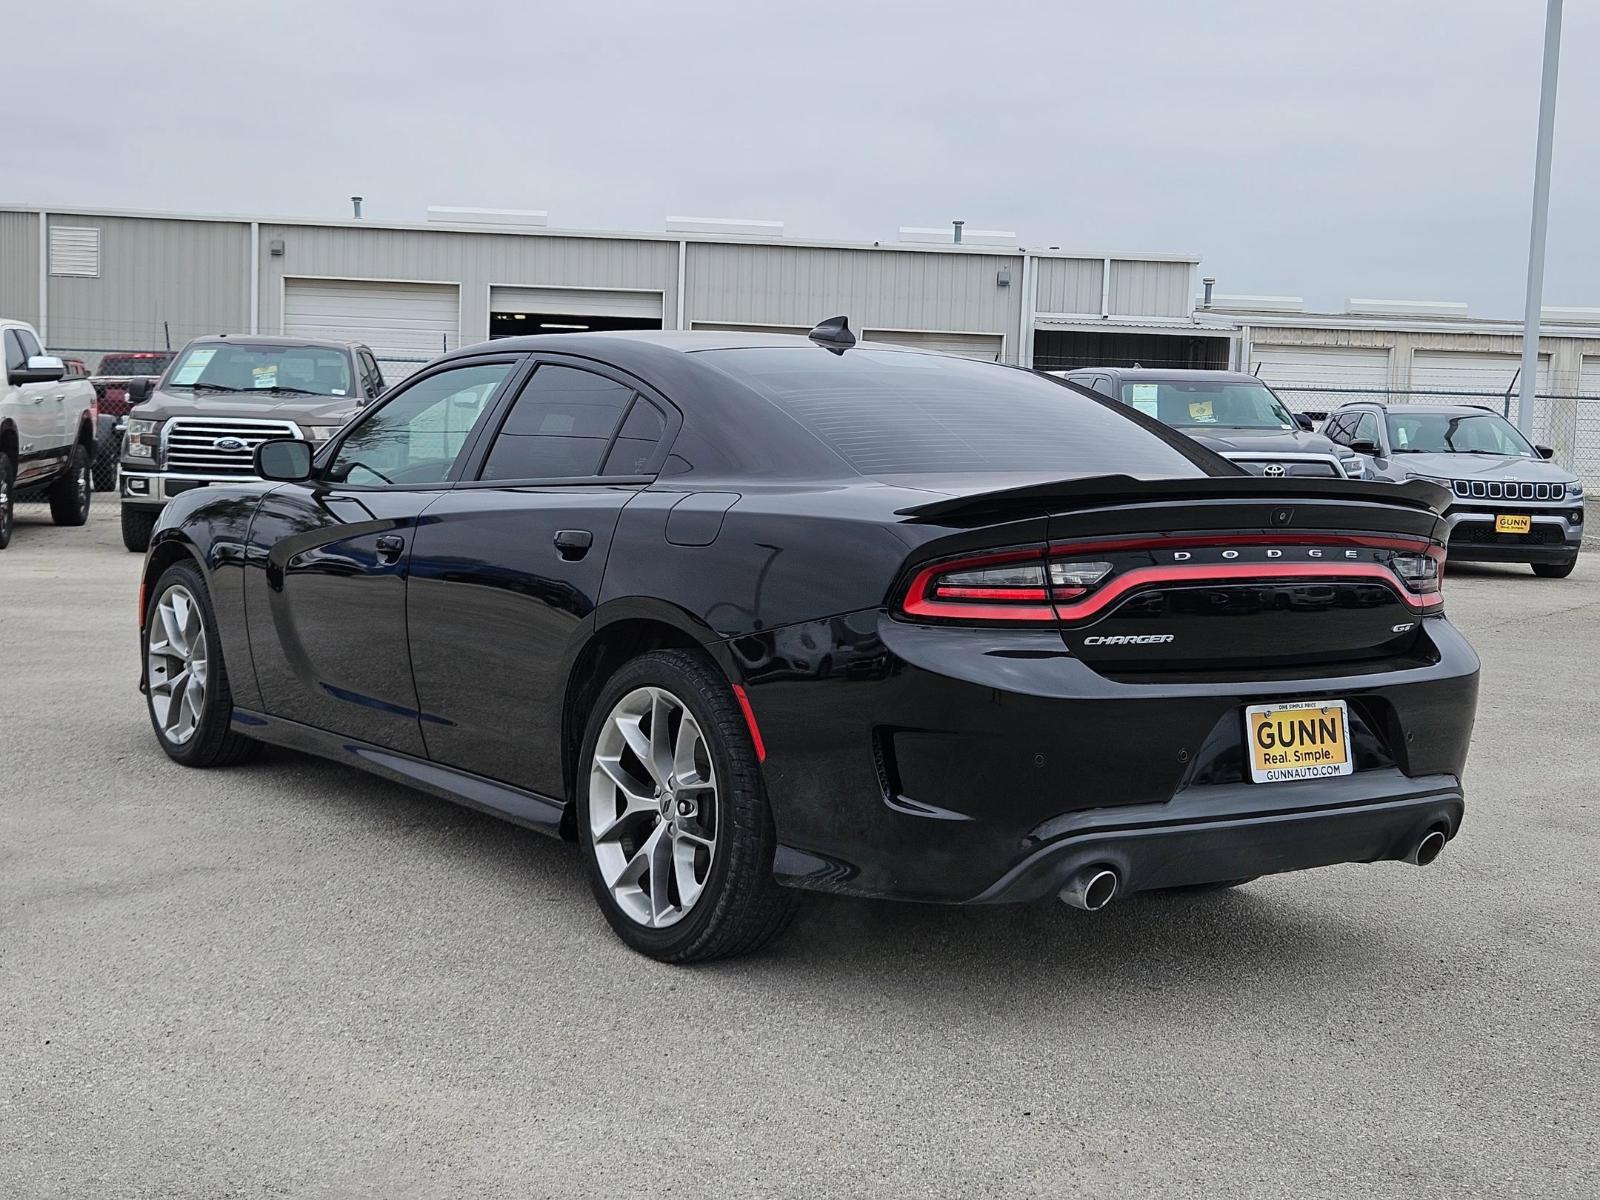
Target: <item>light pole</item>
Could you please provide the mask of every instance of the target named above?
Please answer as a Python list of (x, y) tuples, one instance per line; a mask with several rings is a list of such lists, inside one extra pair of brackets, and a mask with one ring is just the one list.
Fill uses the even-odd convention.
[(1542, 301), (1551, 164), (1552, 157), (1563, 0), (1548, 0), (1531, 225), (1519, 401), (1517, 419), (1518, 429), (1531, 439), (1537, 383), (1539, 335)]

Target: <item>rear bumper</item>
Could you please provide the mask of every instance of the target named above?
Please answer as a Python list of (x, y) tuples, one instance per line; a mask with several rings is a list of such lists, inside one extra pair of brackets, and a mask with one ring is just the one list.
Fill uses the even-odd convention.
[[(1057, 632), (998, 632), (908, 625), (874, 613), (860, 613), (725, 644), (729, 674), (745, 683), (767, 751), (763, 774), (779, 836), (775, 872), (785, 884), (829, 891), (945, 903), (1017, 902), (1051, 895), (1081, 866), (1105, 862), (1120, 871), (1124, 892), (1224, 880), (1326, 865), (1402, 858), (1427, 828), (1438, 823), (1453, 837), (1464, 813), (1460, 781), (1476, 706), (1478, 659), (1443, 617), (1426, 618), (1427, 656), (1365, 669), (1307, 668), (1266, 680), (1176, 674), (1130, 682), (1101, 675), (1070, 653)], [(1243, 709), (1250, 704), (1340, 698), (1349, 704), (1355, 771), (1348, 776), (1272, 784), (1250, 783), (1244, 757)]]
[(1137, 811), (1082, 813), (1062, 821), (1061, 833), (1009, 869), (973, 901), (979, 903), (1034, 901), (1054, 896), (1082, 869), (1108, 867), (1118, 873), (1118, 894), (1231, 880), (1340, 864), (1405, 859), (1426, 832), (1436, 828), (1452, 839), (1460, 828), (1465, 804), (1456, 778), (1445, 776), (1413, 781), (1394, 771), (1387, 779), (1362, 781), (1367, 798), (1356, 804), (1329, 806), (1329, 790), (1319, 782), (1233, 789), (1225, 796), (1184, 793), (1168, 804)]

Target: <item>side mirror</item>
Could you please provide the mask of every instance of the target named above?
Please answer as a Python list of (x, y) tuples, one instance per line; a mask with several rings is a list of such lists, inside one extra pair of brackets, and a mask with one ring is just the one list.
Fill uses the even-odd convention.
[(1553, 448), (1545, 445), (1536, 445), (1535, 449), (1542, 459), (1549, 460), (1554, 458), (1555, 452)]
[(1369, 440), (1355, 440), (1347, 444), (1349, 449), (1361, 454), (1369, 456), (1378, 456), (1381, 452), (1381, 447), (1376, 443)]
[(61, 380), (65, 374), (65, 364), (61, 358), (49, 355), (35, 355), (28, 359), (25, 366), (12, 370), (9, 374), (9, 381), (13, 384), (20, 384), (54, 382)]
[(262, 479), (277, 482), (303, 482), (311, 477), (314, 448), (309, 442), (295, 439), (272, 439), (258, 445), (253, 454), (254, 473)]
[(1298, 427), (1303, 431), (1314, 431), (1315, 427), (1315, 421), (1309, 414), (1301, 412), (1293, 414), (1294, 419)]
[(130, 405), (137, 405), (147, 401), (154, 387), (154, 380), (148, 377), (134, 377), (129, 379), (125, 385), (125, 392), (127, 400)]

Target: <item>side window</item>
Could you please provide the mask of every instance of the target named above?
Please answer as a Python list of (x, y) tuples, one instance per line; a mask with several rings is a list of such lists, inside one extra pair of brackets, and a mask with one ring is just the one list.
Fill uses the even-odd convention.
[(645, 473), (666, 430), (665, 416), (657, 406), (642, 397), (637, 396), (600, 472), (607, 476), (621, 476), (638, 475)]
[(6, 329), (4, 335), (4, 341), (6, 365), (7, 371), (22, 369), (26, 364), (26, 356), (16, 329)]
[(1367, 441), (1377, 445), (1381, 445), (1377, 420), (1374, 414), (1368, 412), (1362, 414), (1356, 424), (1351, 441)]
[(486, 480), (538, 480), (595, 476), (599, 471), (601, 459), (635, 393), (629, 387), (588, 371), (547, 363), (539, 366), (516, 400), (493, 443), (480, 477)]
[(1117, 398), (1116, 388), (1108, 377), (1096, 376), (1093, 380), (1092, 386), (1094, 390), (1113, 399)]
[(14, 331), (20, 343), (25, 365), (27, 359), (43, 354), (42, 348), (34, 335), (26, 329), (16, 329)]
[(399, 392), (360, 421), (343, 440), (326, 473), (330, 480), (370, 486), (419, 486), (446, 482), (459, 454), (499, 387), (514, 368), (512, 362), (457, 367), (431, 376)]
[(1332, 441), (1343, 444), (1346, 440), (1345, 433), (1345, 425), (1348, 419), (1346, 415), (1334, 414), (1325, 424), (1322, 432)]

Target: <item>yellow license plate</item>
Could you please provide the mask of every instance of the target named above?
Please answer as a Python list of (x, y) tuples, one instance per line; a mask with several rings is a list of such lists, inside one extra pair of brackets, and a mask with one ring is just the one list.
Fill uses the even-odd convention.
[(1349, 744), (1347, 703), (1340, 700), (1251, 706), (1245, 710), (1246, 732), (1251, 759), (1251, 781), (1261, 783), (1346, 775), (1353, 773)]
[(1531, 529), (1531, 515), (1520, 515), (1502, 514), (1495, 517), (1495, 529), (1496, 533), (1527, 534)]

